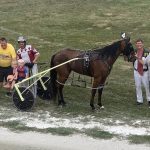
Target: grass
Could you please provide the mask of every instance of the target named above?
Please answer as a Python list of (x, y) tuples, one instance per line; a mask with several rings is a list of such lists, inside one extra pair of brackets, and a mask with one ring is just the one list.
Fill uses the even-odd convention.
[(150, 136), (147, 135), (143, 136), (131, 135), (133, 136), (131, 136), (128, 138), (131, 143), (138, 144), (144, 144), (142, 143), (146, 144), (150, 144), (149, 140), (150, 142)]
[[(17, 50), (17, 38), (19, 35), (23, 35), (27, 37), (29, 43), (31, 43), (41, 52), (40, 62), (49, 62), (51, 55), (63, 48), (68, 47), (85, 50), (103, 46), (112, 43), (112, 42), (120, 39), (120, 32), (125, 31), (131, 36), (131, 40), (133, 44), (136, 39), (140, 37), (144, 40), (145, 47), (149, 47), (150, 36), (149, 35), (150, 26), (149, 15), (150, 7), (149, 9), (150, 1), (148, 0), (141, 1), (139, 0), (91, 0), (27, 0), (1, 0), (0, 11), (0, 30), (1, 36), (6, 37), (15, 47)], [(89, 105), (90, 94), (90, 90), (76, 87), (66, 86), (64, 90), (65, 99), (68, 106), (62, 109), (57, 107), (56, 103), (44, 101), (37, 99), (35, 106), (31, 112), (33, 113), (31, 116), (36, 118), (37, 117), (34, 113), (43, 117), (45, 112), (47, 111), (53, 114), (53, 116), (60, 117), (65, 117), (72, 118), (80, 115), (87, 116), (94, 116), (98, 120), (108, 118), (116, 120), (122, 120), (127, 124), (132, 125), (135, 120), (149, 120), (150, 114), (145, 98), (144, 99), (144, 104), (138, 107), (136, 104), (134, 80), (133, 77), (133, 68), (131, 63), (124, 62), (121, 56), (114, 65), (111, 73), (108, 79), (107, 78), (108, 83), (105, 87), (102, 98), (105, 109), (101, 111), (92, 112)], [(1, 89), (0, 94), (0, 106), (3, 106), (3, 110), (1, 107), (0, 115), (1, 119), (15, 117), (16, 114), (22, 116), (22, 112), (17, 112), (13, 105), (11, 100), (4, 97), (4, 89)], [(4, 126), (17, 129), (30, 130), (19, 122), (3, 123)], [(101, 136), (103, 131), (96, 132), (96, 129), (91, 130), (88, 134), (92, 136)], [(72, 129), (63, 129), (61, 134), (70, 134)], [(58, 130), (51, 128), (46, 132), (59, 133), (59, 128)], [(104, 132), (104, 135), (112, 137), (110, 135)], [(141, 137), (138, 138), (148, 139), (145, 136)], [(95, 102), (96, 104), (97, 97), (96, 96)]]
[(112, 139), (115, 135), (105, 131), (102, 131), (98, 129), (93, 129), (85, 131), (85, 134), (89, 135), (87, 136), (92, 136), (93, 138), (106, 139)]

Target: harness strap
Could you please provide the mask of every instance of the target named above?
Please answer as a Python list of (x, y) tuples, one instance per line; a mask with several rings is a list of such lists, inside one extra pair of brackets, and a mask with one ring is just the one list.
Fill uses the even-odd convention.
[(83, 58), (84, 59), (83, 66), (83, 74), (89, 74), (89, 70), (90, 58), (90, 52), (85, 52)]
[[(85, 88), (92, 89), (100, 89), (104, 88), (104, 86), (108, 83), (104, 84), (100, 84), (97, 88), (89, 87), (88, 86)], [(65, 85), (69, 85), (71, 84), (66, 84), (62, 83), (57, 80), (56, 81), (57, 83), (64, 86)]]
[[(142, 70), (146, 72), (147, 70), (148, 72), (148, 68)], [(135, 71), (139, 71), (135, 68), (134, 69)]]

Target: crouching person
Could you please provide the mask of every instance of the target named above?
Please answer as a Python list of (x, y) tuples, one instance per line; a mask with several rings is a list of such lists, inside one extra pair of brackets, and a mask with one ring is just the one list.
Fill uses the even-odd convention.
[(20, 82), (24, 79), (28, 78), (28, 69), (25, 65), (25, 63), (23, 59), (19, 59), (18, 61), (18, 65), (17, 62), (12, 62), (13, 74), (9, 75), (8, 74), (6, 85), (5, 83), (4, 88), (6, 88), (12, 90), (14, 86), (14, 85), (16, 82)]
[(17, 74), (17, 82), (20, 82), (24, 79), (28, 78), (29, 76), (28, 68), (25, 66), (25, 61), (23, 59), (19, 59), (18, 61)]
[(15, 83), (16, 83), (18, 74), (17, 71), (17, 63), (18, 62), (14, 61), (12, 63), (13, 74), (7, 76), (7, 80), (5, 85), (3, 87), (10, 90), (10, 94), (13, 88)]
[(15, 61), (13, 61), (11, 67), (12, 65), (13, 70), (13, 74), (7, 76), (7, 80), (5, 85), (3, 87), (9, 90), (9, 94), (10, 92), (9, 96), (11, 96), (12, 91), (17, 80), (17, 74), (18, 76), (17, 69), (17, 62)]

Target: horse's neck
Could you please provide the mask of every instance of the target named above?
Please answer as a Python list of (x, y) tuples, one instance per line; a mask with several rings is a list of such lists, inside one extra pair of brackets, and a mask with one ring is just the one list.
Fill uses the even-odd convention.
[(114, 66), (113, 65), (121, 53), (120, 49), (117, 49), (116, 54), (114, 57), (110, 56), (108, 57), (107, 62), (110, 66)]

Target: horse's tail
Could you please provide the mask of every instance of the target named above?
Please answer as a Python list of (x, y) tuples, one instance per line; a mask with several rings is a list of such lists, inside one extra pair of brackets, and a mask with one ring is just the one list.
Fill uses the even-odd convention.
[[(56, 69), (52, 69), (50, 72), (50, 76), (51, 80), (50, 79), (51, 83), (52, 94), (52, 98), (55, 98), (57, 94), (57, 84), (56, 86), (57, 74)], [(54, 67), (54, 61), (55, 55), (53, 55), (51, 59), (50, 66), (51, 68)]]

